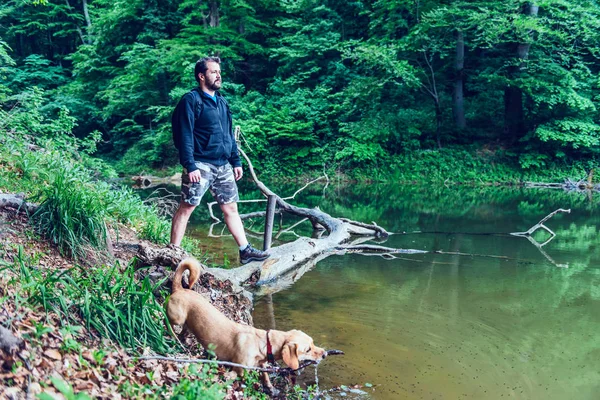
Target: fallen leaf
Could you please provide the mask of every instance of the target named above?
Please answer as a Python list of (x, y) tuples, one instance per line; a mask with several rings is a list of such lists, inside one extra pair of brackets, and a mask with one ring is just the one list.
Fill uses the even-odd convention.
[(118, 364), (117, 360), (110, 356), (105, 359), (104, 364), (106, 367), (110, 372), (114, 372), (115, 369)]
[(62, 360), (62, 356), (58, 350), (54, 349), (49, 349), (45, 351), (44, 352), (43, 354), (47, 357), (53, 360), (60, 361)]
[(96, 379), (92, 379), (98, 384), (101, 382), (105, 382), (105, 380), (103, 376), (95, 369), (92, 369), (93, 377)]
[(89, 381), (82, 381), (84, 380), (77, 382), (74, 386), (74, 388), (78, 391), (84, 391), (82, 390), (88, 391), (92, 390), (95, 386), (93, 382)]
[(94, 365), (96, 364), (96, 361), (90, 351), (83, 351), (81, 354), (82, 358)]
[(176, 371), (167, 371), (165, 374), (166, 377), (170, 380), (174, 382), (178, 380), (179, 376), (179, 373)]

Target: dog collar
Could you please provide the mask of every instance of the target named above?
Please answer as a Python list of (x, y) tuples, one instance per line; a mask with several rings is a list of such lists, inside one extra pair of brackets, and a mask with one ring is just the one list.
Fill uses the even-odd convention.
[(275, 358), (272, 352), (272, 348), (271, 343), (269, 339), (269, 334), (270, 330), (267, 330), (266, 334), (267, 352), (267, 360), (269, 363), (274, 364), (275, 362)]

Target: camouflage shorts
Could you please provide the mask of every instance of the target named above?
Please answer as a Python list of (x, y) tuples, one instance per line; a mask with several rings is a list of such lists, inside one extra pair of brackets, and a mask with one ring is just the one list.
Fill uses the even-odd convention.
[(239, 201), (238, 191), (231, 165), (216, 166), (208, 163), (196, 162), (196, 165), (200, 171), (201, 175), (200, 181), (195, 183), (190, 182), (188, 174), (185, 168), (182, 174), (182, 199), (189, 204), (195, 206), (199, 205), (204, 194), (209, 190), (216, 201), (221, 205)]

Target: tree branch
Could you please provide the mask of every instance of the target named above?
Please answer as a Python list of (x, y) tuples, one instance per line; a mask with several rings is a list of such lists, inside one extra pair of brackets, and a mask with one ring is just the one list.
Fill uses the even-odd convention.
[(510, 235), (523, 237), (524, 236), (530, 236), (539, 229), (544, 229), (553, 236), (555, 236), (554, 232), (544, 225), (544, 223), (555, 215), (560, 212), (565, 213), (569, 213), (572, 211), (569, 209), (563, 209), (561, 208), (556, 210), (549, 214), (528, 230), (524, 232), (516, 232), (510, 233)]
[[(275, 373), (282, 375), (288, 375), (312, 365), (318, 364), (319, 362), (311, 360), (306, 360), (301, 362), (299, 368), (295, 370), (288, 367), (280, 367), (276, 366), (268, 368), (249, 366), (226, 361), (211, 360), (205, 359), (186, 359), (161, 356), (143, 356), (134, 358), (138, 360), (154, 360), (169, 361), (179, 363), (200, 363), (213, 364), (232, 367), (236, 367), (251, 370), (255, 370), (260, 372)], [(344, 355), (344, 352), (339, 350), (328, 350), (326, 355)]]

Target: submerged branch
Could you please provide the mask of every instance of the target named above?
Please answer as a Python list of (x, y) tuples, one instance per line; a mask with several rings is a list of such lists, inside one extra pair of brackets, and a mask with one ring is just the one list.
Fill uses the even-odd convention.
[(523, 237), (524, 236), (530, 236), (539, 229), (543, 229), (550, 233), (553, 238), (556, 234), (550, 229), (543, 224), (555, 215), (560, 212), (565, 213), (569, 213), (572, 211), (569, 209), (563, 209), (561, 208), (556, 210), (549, 214), (528, 230), (524, 232), (516, 232), (510, 233), (510, 235)]

